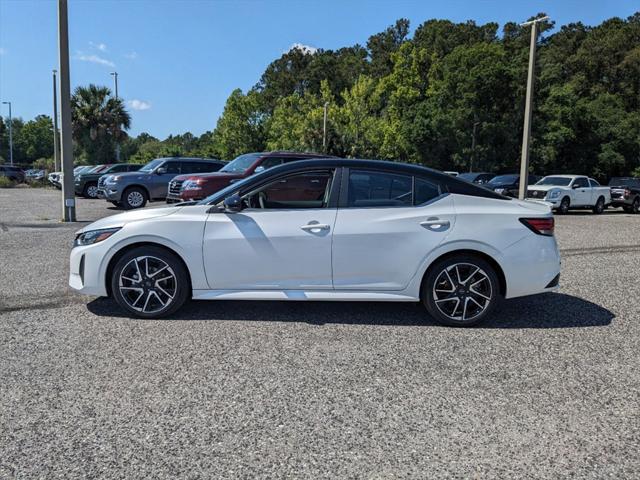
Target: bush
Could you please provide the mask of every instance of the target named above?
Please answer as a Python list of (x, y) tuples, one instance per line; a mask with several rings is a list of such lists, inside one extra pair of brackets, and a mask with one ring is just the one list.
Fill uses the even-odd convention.
[(4, 176), (0, 176), (0, 188), (11, 188), (15, 186), (14, 182), (12, 182), (9, 178)]

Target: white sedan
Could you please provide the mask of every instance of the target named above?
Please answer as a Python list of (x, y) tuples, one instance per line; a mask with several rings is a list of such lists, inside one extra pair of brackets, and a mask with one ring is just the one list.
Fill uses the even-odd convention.
[(502, 298), (511, 298), (557, 290), (561, 263), (553, 232), (554, 222), (549, 206), (508, 198), (442, 173), (415, 165), (363, 160), (321, 159), (289, 163), (237, 182), (198, 203), (133, 211), (102, 219), (79, 230), (70, 257), (70, 286), (84, 294), (113, 297), (128, 314), (149, 319), (172, 314), (190, 298), (201, 300), (305, 300), (422, 302), (432, 317), (445, 325), (473, 326), (487, 317)]

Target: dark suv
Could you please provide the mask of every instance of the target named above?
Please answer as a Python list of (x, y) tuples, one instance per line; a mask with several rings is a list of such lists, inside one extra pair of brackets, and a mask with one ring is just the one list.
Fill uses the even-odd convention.
[(640, 213), (640, 178), (630, 177), (612, 177), (609, 182), (609, 186), (611, 189), (612, 207), (622, 207), (625, 212), (637, 214)]
[(202, 199), (218, 191), (234, 182), (273, 167), (297, 160), (330, 157), (322, 154), (275, 151), (271, 152), (248, 153), (239, 156), (227, 164), (216, 173), (196, 175), (183, 175), (177, 176), (168, 184), (167, 203), (196, 200)]
[(23, 183), (25, 180), (25, 175), (24, 171), (20, 168), (9, 165), (0, 165), (0, 177), (5, 177), (14, 182), (19, 183)]
[[(483, 184), (482, 186), (497, 193), (507, 196), (517, 198), (519, 192), (520, 174), (503, 174), (494, 177), (489, 181)], [(541, 178), (540, 176), (529, 174), (528, 179), (528, 184), (532, 185), (538, 182)]]
[(103, 175), (133, 171), (139, 170), (143, 165), (137, 164), (127, 164), (122, 163), (118, 164), (105, 165), (100, 169), (90, 169), (79, 173), (74, 176), (74, 186), (76, 195), (80, 195), (86, 198), (98, 198), (98, 180)]
[(135, 172), (105, 175), (99, 179), (99, 195), (115, 205), (130, 209), (144, 207), (148, 201), (165, 199), (169, 181), (177, 175), (186, 174), (214, 172), (226, 164), (220, 160), (210, 159), (175, 157), (159, 158), (151, 161)]

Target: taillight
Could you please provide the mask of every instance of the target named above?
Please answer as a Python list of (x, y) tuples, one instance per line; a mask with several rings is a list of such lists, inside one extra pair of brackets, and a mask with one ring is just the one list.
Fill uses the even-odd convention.
[(520, 222), (532, 231), (537, 234), (545, 236), (553, 236), (554, 232), (554, 217), (546, 217), (544, 218), (519, 218)]

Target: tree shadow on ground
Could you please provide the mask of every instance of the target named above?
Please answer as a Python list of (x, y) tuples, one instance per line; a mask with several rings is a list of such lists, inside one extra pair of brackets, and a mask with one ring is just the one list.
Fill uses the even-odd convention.
[[(329, 302), (255, 301), (221, 301), (191, 301), (176, 313), (164, 319), (168, 321), (176, 320), (193, 321), (202, 320), (304, 322), (317, 325), (332, 324), (418, 326), (437, 326), (436, 322), (428, 316), (422, 305), (415, 303), (361, 302)], [(506, 329), (539, 328), (549, 329), (605, 326), (610, 324), (615, 316), (612, 312), (596, 304), (571, 295), (556, 293), (551, 293), (504, 301), (489, 319), (478, 328), (499, 328)], [(112, 299), (98, 298), (88, 304), (88, 310), (98, 316), (119, 317), (130, 317)]]

